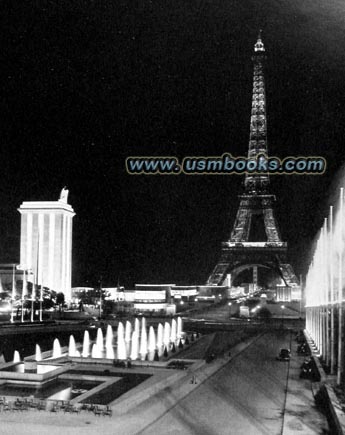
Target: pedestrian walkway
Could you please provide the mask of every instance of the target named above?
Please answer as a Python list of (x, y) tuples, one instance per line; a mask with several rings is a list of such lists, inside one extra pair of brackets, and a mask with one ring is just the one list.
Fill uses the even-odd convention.
[(288, 374), (285, 411), (283, 421), (283, 435), (294, 435), (298, 433), (305, 435), (312, 435), (324, 433), (328, 433), (329, 428), (326, 418), (317, 407), (312, 390), (312, 384), (310, 380), (300, 378), (300, 368), (305, 358), (297, 355), (297, 344), (292, 342), (291, 356)]

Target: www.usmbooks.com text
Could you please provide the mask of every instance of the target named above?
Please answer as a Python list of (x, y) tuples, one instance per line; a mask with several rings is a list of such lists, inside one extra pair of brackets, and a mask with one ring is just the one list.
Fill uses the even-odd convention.
[(235, 157), (230, 154), (224, 154), (219, 157), (186, 157), (181, 161), (175, 157), (128, 157), (126, 160), (126, 169), (129, 174), (144, 174), (148, 175), (161, 174), (173, 174), (177, 175), (182, 173), (187, 175), (210, 174), (222, 175), (233, 174), (261, 174), (265, 173), (274, 174), (306, 174), (319, 175), (324, 173), (327, 165), (326, 161), (323, 157), (315, 156), (305, 157), (301, 156), (295, 157), (290, 156), (283, 159), (261, 155), (256, 158)]

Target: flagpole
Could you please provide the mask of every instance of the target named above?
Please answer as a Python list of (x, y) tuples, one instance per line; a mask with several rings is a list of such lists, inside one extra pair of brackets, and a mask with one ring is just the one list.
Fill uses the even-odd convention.
[[(40, 245), (39, 240), (41, 233), (39, 233), (38, 238), (38, 245), (37, 256), (36, 275), (37, 289), (38, 291), (39, 280), (39, 276), (40, 252), (40, 247), (42, 244)], [(42, 322), (42, 311), (43, 291), (43, 287), (42, 276), (41, 278), (40, 292), (40, 296), (39, 303), (40, 301), (39, 317), (39, 321)]]
[(26, 278), (26, 271), (24, 267), (23, 270), (23, 280), (22, 297), (21, 315), (21, 323), (25, 322), (24, 321), (24, 298), (26, 290), (27, 285)]
[(13, 263), (12, 278), (12, 288), (11, 305), (11, 323), (15, 322), (14, 321), (14, 317), (13, 308), (15, 296), (15, 266)]
[(33, 273), (32, 285), (31, 302), (31, 317), (30, 321), (33, 322), (34, 318), (34, 308), (35, 290), (35, 277)]
[(42, 307), (43, 303), (43, 286), (41, 282), (40, 293), (40, 304), (39, 317), (39, 321), (42, 322), (42, 311), (43, 305)]

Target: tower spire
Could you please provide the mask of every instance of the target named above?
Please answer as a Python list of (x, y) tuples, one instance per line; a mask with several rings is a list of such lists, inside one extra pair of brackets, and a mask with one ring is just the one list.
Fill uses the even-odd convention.
[[(265, 48), (261, 36), (262, 31), (260, 29), (257, 40), (254, 46), (254, 52), (252, 59), (254, 66), (253, 81), (252, 104), (250, 126), (250, 131), (248, 155), (249, 159), (257, 160), (261, 154), (267, 156), (267, 131), (266, 108), (266, 102), (265, 89), (264, 74)], [(246, 192), (255, 192), (262, 193), (266, 191), (269, 183), (268, 173), (254, 174), (247, 173), (245, 177), (245, 188)]]
[(262, 41), (261, 34), (262, 36), (262, 29), (260, 29), (258, 35), (257, 41), (254, 47), (254, 51), (257, 52), (259, 51), (264, 52), (265, 50), (264, 45)]

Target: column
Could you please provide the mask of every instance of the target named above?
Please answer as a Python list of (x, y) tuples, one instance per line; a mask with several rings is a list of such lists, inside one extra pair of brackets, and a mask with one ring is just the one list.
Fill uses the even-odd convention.
[(55, 242), (55, 213), (51, 212), (49, 216), (49, 238), (48, 259), (48, 285), (50, 289), (52, 289), (56, 290), (54, 284), (54, 264)]

